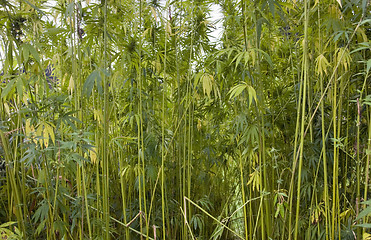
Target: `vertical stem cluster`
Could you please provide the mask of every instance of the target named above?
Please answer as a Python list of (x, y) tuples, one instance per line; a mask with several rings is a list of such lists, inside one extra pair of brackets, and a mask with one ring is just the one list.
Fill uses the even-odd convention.
[(303, 55), (302, 62), (303, 60), (302, 71), (302, 76), (303, 80), (301, 84), (302, 84), (303, 88), (302, 95), (301, 111), (300, 136), (299, 152), (298, 175), (297, 187), (296, 200), (296, 219), (295, 224), (294, 239), (297, 239), (299, 230), (299, 223), (300, 219), (299, 214), (300, 210), (301, 192), (302, 170), (303, 162), (304, 142), (305, 136), (304, 132), (305, 130), (306, 102), (306, 98), (307, 90), (306, 92), (308, 73), (309, 68), (308, 55), (308, 32), (309, 14), (308, 5), (310, 1), (306, 0), (304, 2), (304, 32), (303, 51)]

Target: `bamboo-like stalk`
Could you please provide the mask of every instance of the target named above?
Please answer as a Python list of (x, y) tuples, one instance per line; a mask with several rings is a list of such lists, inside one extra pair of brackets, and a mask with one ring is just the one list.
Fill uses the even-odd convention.
[[(365, 174), (365, 179), (364, 188), (365, 190), (364, 195), (364, 199), (367, 199), (368, 193), (369, 181), (369, 177), (370, 159), (371, 158), (370, 156), (371, 154), (367, 154)], [(368, 138), (367, 147), (367, 151), (371, 152), (371, 124), (369, 124), (368, 127)], [(371, 119), (371, 115), (370, 106), (369, 108), (367, 118), (367, 122), (370, 123)], [(363, 218), (363, 222), (368, 222), (366, 221), (370, 218), (366, 216)], [(362, 235), (364, 235), (366, 231), (365, 227), (364, 229), (363, 227)], [(368, 73), (365, 75), (368, 76)]]
[[(323, 161), (323, 165), (324, 187), (324, 202), (325, 209), (324, 207), (325, 217), (325, 230), (326, 234), (325, 236), (326, 240), (331, 238), (331, 236), (329, 230), (329, 198), (328, 187), (329, 189), (328, 180), (327, 160), (326, 141), (326, 136), (325, 131), (326, 133), (325, 122), (325, 116), (324, 103), (322, 100), (320, 104), (321, 112), (321, 123), (322, 145), (322, 150), (321, 152)], [(322, 53), (321, 28), (321, 20), (319, 8), (318, 9), (318, 37), (320, 41), (320, 47), (319, 52)], [(323, 76), (324, 75), (320, 74), (320, 85), (321, 97), (324, 93), (324, 87)]]
[[(162, 104), (162, 118), (161, 137), (162, 135), (161, 142), (161, 196), (162, 218), (162, 225), (163, 223), (162, 231), (163, 239), (165, 240), (166, 238), (166, 234), (165, 209), (166, 205), (165, 198), (166, 198), (165, 193), (165, 175), (164, 171), (165, 163), (165, 122), (166, 124), (165, 114), (166, 110), (165, 105), (165, 97), (167, 90), (167, 78), (166, 74), (167, 60), (167, 28), (168, 20), (166, 16), (164, 23), (165, 32), (164, 37), (165, 44), (164, 49), (164, 68), (163, 85)], [(168, 3), (166, 0), (165, 9), (168, 5)]]
[(303, 82), (302, 80), (303, 88), (301, 117), (300, 136), (299, 154), (298, 175), (297, 190), (296, 205), (296, 219), (295, 224), (294, 239), (297, 239), (299, 228), (299, 214), (301, 197), (301, 178), (303, 161), (304, 141), (305, 136), (304, 132), (305, 128), (305, 124), (306, 102), (306, 92), (308, 73), (309, 66), (308, 57), (308, 48), (307, 50), (308, 45), (307, 40), (308, 42), (308, 34), (309, 14), (308, 5), (310, 2), (310, 0), (304, 0), (304, 26), (303, 59)]
[[(7, 146), (0, 149), (6, 170), (0, 180), (3, 189), (0, 204), (5, 209), (0, 215), (1, 219), (16, 224), (5, 227), (13, 232), (20, 231), (25, 238), (65, 239), (104, 238), (172, 239), (231, 238), (236, 233), (243, 239), (301, 239), (320, 236), (330, 239), (341, 237), (348, 217), (354, 220), (356, 213), (347, 209), (362, 211), (361, 199), (368, 196), (370, 159), (363, 142), (371, 134), (369, 106), (364, 103), (365, 96), (369, 94), (367, 64), (357, 60), (367, 57), (367, 50), (356, 50), (362, 41), (364, 28), (363, 15), (356, 27), (350, 26), (361, 11), (358, 5), (351, 21), (342, 21), (350, 16), (347, 9), (338, 7), (339, 1), (331, 1), (330, 11), (339, 11), (343, 16), (332, 30), (354, 28), (351, 38), (331, 32), (323, 36), (326, 21), (335, 15), (325, 11), (323, 2), (299, 1), (293, 9), (289, 4), (225, 0), (219, 3), (225, 13), (223, 17), (225, 33), (215, 46), (207, 40), (210, 23), (207, 18), (211, 8), (204, 3), (188, 1), (166, 2), (165, 7), (143, 1), (110, 1), (82, 6), (75, 0), (59, 3), (52, 11), (55, 23), (44, 20), (42, 11), (48, 7), (33, 0), (31, 4), (10, 2), (0, 7), (4, 15), (1, 35), (5, 60), (1, 74), (0, 124)], [(314, 85), (312, 54), (333, 55), (331, 75), (318, 74), (318, 83)], [(237, 98), (227, 98), (234, 83), (244, 81), (258, 91), (254, 109), (247, 107), (246, 90)], [(58, 47), (58, 61), (53, 60), (62, 84), (50, 89), (42, 70), (56, 51), (50, 42)], [(213, 75), (211, 90), (202, 77), (204, 72)], [(95, 145), (97, 158), (88, 163), (91, 145)], [(260, 175), (253, 184), (246, 185), (246, 176)], [(55, 136), (45, 135), (46, 124), (51, 124)], [(297, 31), (304, 23), (304, 46), (300, 46), (302, 38)], [(252, 124), (256, 132), (251, 142), (247, 132)], [(359, 98), (358, 106), (345, 104), (348, 100)], [(80, 16), (84, 33), (81, 37), (77, 27)], [(273, 68), (263, 60), (268, 54), (272, 59)], [(101, 75), (92, 81), (91, 70), (96, 70)], [(289, 207), (281, 194), (288, 190)], [(206, 88), (218, 96), (214, 98), (205, 95)], [(22, 131), (25, 119), (32, 130)], [(345, 74), (344, 57), (351, 63)], [(328, 135), (335, 139), (330, 152)], [(304, 10), (303, 18), (297, 21), (297, 12)], [(15, 31), (17, 19), (23, 34)], [(34, 128), (38, 131), (36, 138), (30, 139)], [(337, 51), (338, 45), (352, 53)], [(289, 27), (291, 36), (281, 36)], [(345, 147), (336, 143), (345, 138)], [(321, 216), (313, 221), (314, 211)], [(89, 99), (85, 95), (86, 85), (89, 89)], [(345, 127), (343, 116), (350, 119)], [(319, 12), (314, 22), (311, 14)], [(288, 116), (278, 118), (282, 112)], [(358, 223), (368, 221), (367, 216)], [(186, 196), (195, 202), (185, 201)], [(363, 230), (359, 227), (358, 238)], [(352, 40), (357, 33), (357, 42)], [(258, 197), (260, 201), (249, 201)]]
[[(137, 71), (138, 85), (139, 103), (138, 114), (139, 118), (138, 135), (138, 164), (139, 170), (138, 174), (139, 190), (139, 206), (141, 212), (144, 209), (145, 216), (147, 216), (146, 203), (145, 176), (144, 147), (143, 124), (143, 112), (142, 108), (143, 104), (142, 99), (142, 89), (143, 85), (142, 72), (142, 36), (140, 32), (142, 25), (142, 0), (140, 0), (139, 3), (139, 42), (138, 51), (139, 59)], [(140, 218), (140, 221), (141, 233), (143, 224), (142, 218)], [(146, 224), (146, 232), (148, 232), (148, 224)]]
[(15, 213), (17, 221), (18, 222), (20, 226), (20, 230), (24, 232), (25, 230), (24, 222), (23, 220), (23, 216), (20, 192), (15, 178), (14, 169), (11, 169), (12, 164), (11, 155), (8, 140), (5, 136), (2, 130), (0, 130), (0, 134), (1, 144), (4, 151), (5, 157), (4, 155), (6, 165), (7, 167), (7, 181), (11, 182), (10, 183), (10, 187), (7, 189), (8, 195), (9, 203), (10, 207), (9, 212), (9, 216), (13, 216), (12, 215), (13, 210), (11, 206), (12, 206), (13, 202), (9, 200), (13, 198), (14, 196)]
[[(284, 223), (285, 225), (288, 216), (288, 238), (291, 239), (292, 233), (291, 234), (292, 224), (292, 218), (293, 200), (294, 182), (294, 178), (296, 170), (297, 161), (296, 160), (297, 151), (296, 147), (294, 147), (293, 154), (293, 161), (291, 178), (289, 186), (289, 192), (288, 197), (289, 195), (289, 205), (288, 210), (287, 208), (285, 212)], [(300, 84), (299, 89), (299, 94), (295, 94), (295, 99), (297, 103), (296, 120), (295, 128), (294, 141), (294, 145), (292, 146), (297, 146), (299, 130), (300, 113), (300, 109), (302, 90), (302, 84)], [(299, 62), (298, 60), (297, 62), (297, 75), (298, 81), (300, 81)], [(291, 57), (290, 64), (291, 64), (291, 68), (294, 69), (294, 64), (293, 57)], [(296, 72), (292, 71), (292, 79), (295, 84), (296, 82), (295, 77), (295, 73)], [(285, 227), (282, 232), (282, 238), (280, 239), (284, 240), (285, 238), (285, 229), (286, 231)], [(290, 55), (293, 55), (293, 51), (291, 45), (290, 46)]]
[[(103, 100), (103, 110), (104, 108), (103, 115), (103, 192), (103, 207), (105, 230), (104, 239), (109, 240), (110, 238), (110, 217), (109, 196), (109, 154), (108, 149), (109, 145), (108, 140), (109, 130), (109, 119), (108, 115), (109, 113), (108, 107), (109, 109), (108, 102), (108, 89), (109, 85), (107, 77), (103, 73), (103, 83), (104, 87)], [(102, 9), (104, 21), (103, 26), (104, 24), (103, 39), (103, 62), (104, 70), (106, 71), (108, 66), (107, 61), (107, 4), (106, 0)]]
[[(244, 179), (243, 175), (243, 166), (242, 151), (240, 148), (239, 155), (239, 165), (241, 186), (242, 198), (242, 202), (244, 203), (246, 202), (245, 187)], [(247, 209), (245, 204), (243, 207), (244, 224), (245, 234), (245, 239), (248, 239), (248, 233), (247, 216)]]
[(84, 197), (85, 208), (87, 220), (88, 229), (88, 233), (89, 239), (92, 239), (93, 237), (91, 225), (89, 210), (88, 203), (87, 191), (88, 189), (85, 179), (86, 179), (85, 168), (83, 163), (81, 170), (82, 172), (82, 185)]
[[(248, 50), (247, 37), (247, 31), (245, 11), (245, 1), (243, 0), (241, 2), (242, 17), (243, 19), (243, 24), (244, 42), (245, 52), (246, 54)], [(245, 186), (243, 174), (242, 153), (240, 148), (239, 154), (240, 154), (239, 158), (240, 162), (240, 175), (241, 183), (242, 199), (243, 203), (246, 203)], [(250, 240), (252, 236), (248, 234), (249, 229), (251, 233), (251, 229), (252, 231), (251, 218), (250, 221), (249, 228), (248, 225), (247, 206), (244, 206), (243, 209), (244, 222), (245, 238), (247, 240), (250, 236)], [(250, 206), (250, 213), (252, 213), (251, 208), (251, 204), (249, 204)], [(250, 188), (250, 196), (251, 194), (251, 186)]]
[[(188, 68), (186, 80), (186, 91), (185, 95), (186, 103), (188, 106), (185, 110), (185, 114), (188, 114), (188, 120), (185, 116), (184, 125), (184, 141), (183, 164), (183, 182), (182, 186), (183, 190), (182, 199), (186, 196), (191, 196), (191, 160), (192, 156), (191, 141), (191, 132), (192, 134), (191, 128), (192, 126), (191, 121), (193, 121), (192, 115), (192, 111), (191, 107), (193, 103), (192, 96), (191, 78), (192, 70), (193, 45), (195, 30), (194, 24), (193, 23), (190, 30), (191, 32), (191, 42), (190, 46), (188, 64)], [(184, 239), (188, 239), (188, 233), (187, 229), (186, 224), (191, 218), (191, 205), (186, 203), (185, 201), (181, 201), (184, 202), (184, 206), (185, 221), (183, 225)], [(191, 18), (195, 17), (194, 16), (194, 6), (192, 2), (192, 7)]]

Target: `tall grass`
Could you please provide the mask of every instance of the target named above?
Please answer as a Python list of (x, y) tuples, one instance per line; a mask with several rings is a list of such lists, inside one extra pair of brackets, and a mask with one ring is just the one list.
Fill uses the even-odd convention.
[[(54, 8), (38, 1), (17, 2), (8, 0), (0, 5), (1, 51), (0, 158), (6, 171), (0, 171), (0, 236), (15, 239), (218, 239), (344, 239), (360, 238), (368, 234), (369, 209), (364, 207), (369, 197), (370, 137), (369, 20), (368, 3), (345, 3), (341, 1), (298, 1), (294, 3), (273, 1), (126, 1), (60, 1)], [(212, 5), (220, 6), (222, 33), (216, 45), (209, 40), (213, 28), (210, 16), (215, 14)]]

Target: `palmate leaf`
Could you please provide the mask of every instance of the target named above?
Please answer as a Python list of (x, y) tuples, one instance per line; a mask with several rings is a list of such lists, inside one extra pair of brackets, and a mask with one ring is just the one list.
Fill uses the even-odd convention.
[(341, 64), (346, 72), (347, 71), (349, 67), (352, 60), (349, 52), (348, 49), (341, 47), (343, 48), (340, 48), (336, 49), (336, 61), (341, 63)]
[(0, 225), (0, 228), (5, 228), (10, 226), (16, 223), (16, 222), (9, 221), (11, 222), (7, 222)]
[(8, 97), (8, 96), (14, 89), (16, 87), (18, 95), (21, 99), (23, 96), (23, 94), (24, 80), (22, 76), (18, 76), (10, 81), (8, 83), (2, 91), (1, 96), (4, 99)]
[(371, 214), (371, 206), (369, 206), (363, 210), (358, 216), (356, 219), (357, 220), (358, 220)]
[(24, 62), (27, 63), (29, 58), (29, 53), (30, 53), (28, 49), (26, 48), (24, 44), (23, 44), (21, 49), (22, 49), (23, 56), (24, 58)]
[(20, 75), (17, 79), (16, 84), (17, 92), (19, 97), (22, 98), (23, 96), (23, 86), (25, 85), (24, 82), (22, 75), (21, 77)]
[(248, 86), (249, 100), (249, 105), (253, 104), (252, 103), (253, 98), (255, 102), (257, 102), (257, 98), (255, 89), (251, 86)]
[(64, 33), (68, 31), (64, 28), (60, 28), (60, 27), (58, 28), (47, 28), (45, 31), (46, 34), (55, 35), (59, 34), (60, 33)]
[(258, 169), (254, 169), (256, 170), (250, 174), (250, 178), (248, 182), (247, 181), (247, 185), (252, 184), (253, 191), (254, 191), (256, 187), (257, 192), (258, 190), (259, 192), (261, 184), (260, 181), (260, 173)]
[(43, 125), (43, 130), (42, 134), (43, 142), (46, 148), (47, 147), (49, 146), (49, 136), (51, 139), (53, 144), (55, 143), (55, 139), (54, 128), (53, 124), (45, 122)]
[(322, 54), (321, 54), (316, 58), (315, 63), (316, 61), (316, 69), (317, 74), (321, 75), (322, 77), (324, 72), (327, 76), (327, 69), (330, 64), (329, 63), (325, 56)]
[(278, 205), (277, 203), (277, 208), (275, 214), (275, 218), (279, 217), (277, 216), (280, 215), (283, 219), (284, 217), (284, 212), (285, 210), (283, 204), (279, 203)]
[(26, 0), (22, 0), (29, 5), (34, 9), (40, 13), (38, 14), (45, 15), (45, 13), (39, 8), (30, 2)]
[(244, 52), (241, 52), (235, 56), (235, 57), (232, 61), (233, 63), (236, 59), (235, 70), (236, 70), (242, 58), (242, 56), (243, 58), (246, 53), (248, 57), (248, 52), (242, 51)]
[(1, 97), (4, 98), (6, 98), (10, 92), (14, 89), (15, 85), (14, 83), (16, 82), (16, 78), (13, 79), (8, 83), (4, 89), (2, 89)]
[(34, 222), (42, 222), (47, 218), (49, 209), (49, 205), (46, 199), (44, 199), (41, 204), (41, 205), (36, 211), (33, 217)]
[(65, 233), (65, 228), (66, 230), (68, 226), (67, 226), (66, 222), (59, 220), (58, 220), (54, 222), (53, 225), (54, 229), (60, 233), (63, 233), (61, 234)]
[(46, 220), (43, 220), (38, 226), (36, 230), (36, 234), (39, 235), (44, 228), (46, 223)]
[(94, 85), (95, 82), (98, 90), (99, 95), (100, 93), (101, 95), (103, 91), (101, 83), (102, 79), (100, 75), (100, 70), (98, 69), (96, 69), (88, 76), (83, 86), (83, 91), (86, 95), (89, 98), (92, 92)]
[(364, 228), (371, 228), (371, 223), (365, 223), (363, 224), (358, 224), (354, 226), (356, 226)]
[[(371, 215), (371, 200), (368, 200), (362, 203), (363, 204), (370, 205), (362, 211), (361, 212), (356, 219), (356, 221), (357, 221), (363, 218)], [(365, 223), (361, 224), (357, 224), (356, 226), (364, 228), (371, 228), (371, 223)]]
[(96, 163), (97, 159), (97, 151), (95, 147), (92, 147), (94, 148), (88, 150), (91, 162), (94, 163)]
[(29, 53), (33, 56), (36, 61), (36, 62), (40, 64), (40, 57), (37, 51), (31, 44), (25, 43), (22, 46), (23, 50), (23, 54), (28, 60)]
[(257, 51), (261, 53), (269, 65), (272, 67), (274, 66), (271, 58), (268, 53), (267, 53), (264, 51), (260, 49), (254, 49)]
[(361, 42), (363, 43), (359, 43), (360, 46), (362, 46), (350, 52), (350, 54), (352, 54), (359, 51), (364, 50), (366, 50), (370, 48), (371, 47), (371, 43), (365, 42)]
[(249, 97), (249, 105), (251, 105), (253, 101), (253, 100), (257, 101), (257, 98), (255, 89), (251, 86), (245, 83), (240, 83), (231, 89), (228, 94), (230, 95), (230, 99), (237, 97), (246, 89), (247, 89)]
[(259, 130), (257, 125), (253, 124), (251, 125), (249, 125), (244, 133), (243, 137), (244, 137), (245, 140), (246, 138), (246, 142), (253, 143), (253, 144), (258, 141), (259, 137)]
[(371, 106), (371, 94), (369, 95), (368, 95), (364, 98), (366, 99), (363, 99), (362, 103), (367, 105)]
[(237, 85), (232, 88), (231, 89), (228, 93), (230, 95), (230, 99), (234, 98), (239, 96), (242, 92), (248, 85), (244, 83), (241, 83)]
[(203, 89), (204, 95), (206, 92), (206, 94), (210, 99), (210, 94), (212, 90), (213, 84), (213, 76), (211, 74), (205, 73), (202, 77)]

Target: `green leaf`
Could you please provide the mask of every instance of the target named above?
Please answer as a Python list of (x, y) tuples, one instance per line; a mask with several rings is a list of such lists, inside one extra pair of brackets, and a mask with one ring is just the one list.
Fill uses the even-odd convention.
[(277, 218), (280, 213), (280, 211), (279, 207), (277, 207), (274, 217)]
[(270, 11), (273, 17), (275, 17), (275, 10), (274, 1), (270, 0), (268, 0), (268, 3)]
[(254, 50), (258, 51), (263, 54), (263, 55), (265, 59), (269, 64), (272, 68), (273, 67), (273, 63), (271, 58), (267, 53), (260, 49), (256, 49)]
[[(363, 99), (362, 104), (371, 105), (371, 94), (369, 95), (368, 95)], [(364, 202), (364, 204), (371, 204), (371, 203), (368, 203)], [(370, 201), (371, 201), (371, 200), (367, 200)]]
[(45, 13), (39, 8), (34, 5), (28, 1), (26, 0), (22, 0), (29, 5), (37, 11), (42, 15), (45, 15)]
[(9, 221), (11, 222), (7, 222), (0, 225), (0, 228), (5, 228), (10, 226), (16, 223), (16, 222)]
[(261, 17), (259, 20), (258, 18), (256, 29), (257, 39), (258, 45), (260, 44), (261, 32), (263, 20)]
[(234, 98), (240, 95), (242, 92), (248, 85), (244, 83), (240, 83), (242, 84), (239, 84), (232, 88), (231, 89), (228, 94), (230, 95), (230, 99)]
[(241, 60), (244, 55), (245, 52), (240, 52), (240, 53), (236, 55), (236, 56), (232, 61), (232, 62), (236, 60), (235, 70), (236, 70)]
[(257, 98), (255, 89), (251, 86), (248, 86), (249, 101), (249, 105), (253, 104), (252, 103), (253, 98), (255, 101), (256, 102), (257, 102)]
[(67, 225), (64, 221), (58, 220), (53, 223), (54, 229), (58, 231), (60, 233), (64, 233), (65, 231), (66, 228), (67, 230)]
[[(366, 201), (361, 202), (361, 204), (366, 205), (371, 205), (371, 199)], [(371, 95), (367, 95), (370, 96), (371, 98)]]
[(362, 223), (364, 224), (358, 224), (354, 226), (365, 228), (371, 228), (371, 223)]
[[(363, 0), (362, 3), (362, 8), (364, 14), (366, 12), (366, 8), (367, 6), (368, 0)], [(367, 19), (370, 20), (371, 20), (371, 19)]]
[(363, 210), (358, 216), (356, 219), (356, 221), (362, 218), (371, 214), (371, 206), (369, 206)]
[(284, 208), (283, 204), (279, 204), (279, 208), (281, 217), (284, 218)]
[[(2, 239), (7, 239), (6, 237), (11, 237), (13, 234), (13, 232), (8, 229), (4, 228), (0, 228), (0, 237), (2, 237)], [(8, 238), (8, 239), (12, 239), (13, 238)]]
[[(371, 19), (365, 19), (367, 20), (363, 20), (360, 25), (362, 25), (366, 23), (371, 23)], [(364, 1), (365, 1), (366, 0), (364, 0)]]
[(24, 62), (27, 63), (29, 58), (29, 51), (27, 47), (26, 48), (24, 44), (22, 45), (22, 49), (24, 60)]
[(40, 233), (44, 228), (46, 221), (47, 220), (43, 220), (38, 226), (36, 230), (36, 233), (37, 235), (40, 234)]
[(47, 218), (49, 209), (49, 205), (47, 201), (45, 199), (42, 203), (42, 204), (36, 211), (33, 217), (33, 219), (36, 223), (37, 222), (40, 220), (40, 221), (44, 221)]
[(210, 94), (212, 89), (213, 79), (212, 75), (211, 75), (207, 73), (204, 73), (202, 77), (203, 89), (204, 95), (206, 92), (206, 94), (210, 99)]
[(40, 58), (38, 53), (34, 47), (31, 44), (25, 43), (24, 42), (23, 47), (28, 50), (37, 62), (38, 63), (40, 63)]
[(67, 32), (67, 30), (63, 28), (49, 28), (45, 30), (45, 32), (46, 34), (55, 35), (60, 33)]
[(65, 13), (66, 17), (72, 17), (73, 15), (74, 8), (75, 4), (76, 3), (72, 2), (67, 6), (66, 11)]
[(1, 96), (2, 98), (6, 98), (10, 92), (14, 89), (15, 85), (14, 83), (15, 83), (17, 78), (15, 78), (11, 80), (2, 91)]
[(102, 80), (100, 75), (100, 71), (97, 69), (98, 70), (94, 70), (87, 78), (83, 86), (83, 91), (87, 96), (89, 98), (92, 92), (93, 86), (94, 88), (94, 83), (98, 84), (97, 85), (98, 91), (100, 94), (103, 92), (101, 84), (101, 80)]
[(202, 72), (198, 72), (195, 76), (194, 87), (196, 87), (198, 85), (199, 81), (203, 74)]
[(23, 78), (21, 77), (17, 77), (16, 80), (17, 78), (16, 84), (15, 84), (17, 88), (17, 92), (21, 99), (23, 95), (23, 85), (24, 87)]
[(249, 105), (251, 105), (254, 99), (256, 103), (257, 102), (257, 98), (255, 89), (251, 86), (250, 86), (245, 83), (240, 83), (231, 89), (228, 94), (230, 94), (230, 99), (234, 98), (238, 96), (247, 88), (248, 93), (249, 97)]

